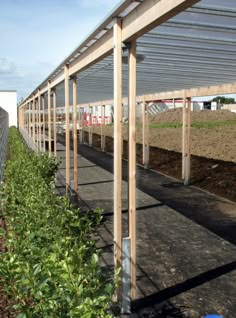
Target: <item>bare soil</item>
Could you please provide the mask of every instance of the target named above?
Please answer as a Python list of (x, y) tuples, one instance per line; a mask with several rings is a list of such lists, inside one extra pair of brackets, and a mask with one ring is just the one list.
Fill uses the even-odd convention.
[[(236, 114), (229, 111), (213, 111), (206, 110), (200, 111), (192, 112), (192, 123), (201, 123), (224, 122), (223, 126), (214, 126), (210, 128), (191, 128), (191, 150), (192, 154), (191, 165), (192, 176), (191, 180), (191, 184), (234, 201), (236, 201)], [(181, 180), (181, 140), (182, 132), (181, 128), (150, 128), (150, 168)], [(150, 123), (158, 124), (175, 123), (181, 123), (182, 113), (182, 109), (173, 109), (159, 114), (154, 117), (150, 118)], [(137, 162), (142, 164), (142, 127), (138, 121), (136, 132), (137, 138)], [(106, 151), (113, 152), (113, 126), (104, 127)], [(93, 127), (93, 146), (100, 148), (101, 140), (100, 135), (101, 127)], [(128, 129), (127, 125), (123, 125), (123, 131), (124, 147), (123, 156), (127, 159), (127, 136)], [(89, 141), (85, 132), (85, 142)]]

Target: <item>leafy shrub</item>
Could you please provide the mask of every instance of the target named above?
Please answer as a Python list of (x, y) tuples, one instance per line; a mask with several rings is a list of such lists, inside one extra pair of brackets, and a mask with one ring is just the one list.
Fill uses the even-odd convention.
[(6, 219), (7, 231), (3, 230), (1, 235), (5, 236), (7, 252), (0, 256), (0, 275), (4, 280), (6, 293), (16, 302), (15, 308), (19, 311), (18, 318), (30, 317), (37, 318), (77, 317), (84, 318), (110, 317), (108, 309), (114, 289), (113, 285), (108, 283), (101, 271), (97, 250), (91, 236), (94, 229), (99, 223), (101, 216), (99, 211), (94, 211), (92, 218), (83, 214), (77, 209), (72, 209), (66, 197), (59, 197), (54, 194), (51, 186), (54, 179), (54, 175), (58, 167), (58, 162), (44, 154), (36, 154), (29, 151), (24, 145), (16, 129), (11, 127), (9, 137), (9, 153), (10, 157), (5, 172), (5, 183), (1, 191), (1, 212)]

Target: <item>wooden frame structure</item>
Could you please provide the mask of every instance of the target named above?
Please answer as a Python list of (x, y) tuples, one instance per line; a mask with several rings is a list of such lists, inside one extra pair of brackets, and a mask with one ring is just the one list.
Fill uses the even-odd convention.
[[(136, 187), (135, 176), (136, 170), (135, 139), (135, 116), (136, 102), (143, 102), (143, 148), (144, 154), (143, 161), (146, 168), (148, 164), (149, 134), (148, 102), (158, 100), (183, 98), (183, 114), (182, 165), (183, 169), (182, 174), (185, 185), (190, 183), (191, 129), (191, 97), (206, 96), (236, 93), (236, 82), (231, 79), (230, 71), (224, 71), (225, 66), (230, 70), (233, 58), (229, 48), (227, 52), (229, 55), (228, 64), (225, 55), (223, 63), (220, 59), (217, 45), (224, 48), (225, 38), (218, 37), (212, 38), (201, 38), (202, 43), (210, 43), (211, 47), (206, 49), (212, 51), (216, 60), (207, 65), (208, 69), (213, 71), (216, 65), (222, 73), (222, 80), (219, 79), (221, 74), (219, 72), (216, 79), (211, 86), (204, 80), (202, 85), (190, 86), (188, 76), (181, 73), (183, 80), (178, 83), (170, 77), (166, 77), (166, 82), (162, 83), (167, 89), (161, 91), (145, 92), (136, 96), (136, 73), (139, 69), (136, 51), (136, 43), (141, 46), (145, 41), (145, 34), (153, 38), (162, 36), (158, 32), (148, 33), (159, 26), (170, 27), (169, 21), (177, 15), (190, 10), (193, 16), (198, 14), (199, 9), (201, 14), (209, 14), (209, 8), (202, 6), (196, 7), (200, 0), (147, 0), (141, 1), (123, 0), (119, 6), (103, 21), (98, 28), (94, 31), (26, 98), (19, 107), (19, 126), (35, 141), (35, 97), (37, 93), (40, 113), (42, 99), (42, 136), (38, 135), (39, 150), (41, 146), (45, 152), (45, 135), (46, 131), (44, 94), (48, 93), (48, 134), (49, 154), (51, 154), (51, 89), (54, 93), (57, 86), (64, 82), (65, 92), (66, 134), (66, 189), (68, 194), (71, 185), (70, 166), (70, 145), (69, 100), (70, 94), (68, 81), (73, 80), (73, 133), (74, 155), (74, 176), (75, 192), (78, 196), (77, 145), (77, 104), (80, 108), (114, 104), (114, 260), (116, 268), (121, 266), (122, 250), (122, 204), (121, 200), (122, 182), (122, 103), (129, 103), (129, 191), (128, 195), (129, 207), (129, 236), (131, 244), (130, 256), (131, 262), (131, 298), (135, 299), (136, 283), (135, 267), (136, 263), (136, 196), (135, 191)], [(113, 78), (114, 84), (113, 99), (89, 101), (89, 95), (86, 103), (80, 102), (80, 97), (84, 94), (80, 84), (80, 74), (112, 54), (114, 74)], [(122, 47), (128, 47), (128, 93), (126, 97), (122, 97)], [(223, 6), (222, 4), (221, 10), (212, 8), (213, 15), (220, 17)], [(55, 113), (56, 102), (54, 102), (54, 139), (56, 142), (55, 127), (56, 118)], [(77, 81), (80, 89), (79, 97), (77, 103), (76, 87)], [(89, 127), (89, 144), (92, 144), (91, 137), (91, 127)], [(82, 129), (80, 135), (80, 142), (84, 138)], [(168, 56), (168, 52), (161, 51), (162, 55)], [(188, 44), (188, 34), (183, 39)], [(136, 42), (144, 35), (143, 42)], [(147, 66), (147, 73), (150, 68), (143, 62), (143, 67)], [(152, 68), (158, 60), (154, 58)], [(41, 114), (37, 123), (41, 125)], [(101, 140), (101, 146), (104, 151), (104, 144)], [(177, 21), (172, 20), (172, 27)], [(196, 63), (201, 64), (195, 56)], [(202, 30), (207, 26), (201, 25)], [(196, 79), (200, 78), (197, 72)], [(168, 83), (172, 89), (168, 89)], [(172, 74), (176, 75), (174, 69)], [(194, 41), (193, 37), (189, 41)]]

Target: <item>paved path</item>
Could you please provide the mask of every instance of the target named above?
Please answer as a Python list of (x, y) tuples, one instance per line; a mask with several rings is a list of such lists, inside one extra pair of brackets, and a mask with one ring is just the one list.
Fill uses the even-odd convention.
[[(231, 202), (207, 193), (193, 187), (185, 187), (180, 182), (152, 171), (138, 167), (137, 172), (137, 280), (138, 287), (137, 298), (133, 305), (135, 311), (130, 317), (180, 317), (199, 318), (206, 313), (215, 312), (221, 314), (226, 318), (236, 318), (236, 205)], [(104, 208), (104, 221), (97, 237), (99, 246), (102, 250), (103, 265), (108, 269), (112, 268), (113, 262), (112, 242), (113, 238), (113, 176), (112, 172), (113, 161), (111, 156), (84, 145), (79, 145), (79, 187), (80, 205), (83, 210), (93, 209), (97, 207)], [(127, 163), (123, 161), (123, 174), (124, 178), (122, 198), (123, 202), (123, 235), (127, 236)], [(60, 145), (58, 155), (64, 158), (64, 146)], [(64, 190), (64, 179), (60, 178), (59, 190)], [(63, 159), (61, 170), (63, 175), (65, 171)]]

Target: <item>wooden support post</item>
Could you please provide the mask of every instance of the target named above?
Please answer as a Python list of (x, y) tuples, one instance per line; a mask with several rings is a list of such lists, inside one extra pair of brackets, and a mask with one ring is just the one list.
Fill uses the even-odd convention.
[(143, 159), (143, 166), (145, 163), (145, 144), (146, 136), (145, 132), (146, 134), (145, 125), (145, 113), (146, 103), (144, 98), (143, 97), (142, 110), (142, 143)]
[(143, 117), (142, 119), (143, 137), (143, 164), (145, 169), (147, 169), (149, 164), (149, 107), (148, 103), (145, 102), (145, 98), (144, 96), (142, 105), (143, 109), (142, 113)]
[(92, 130), (93, 125), (93, 121), (92, 114), (93, 109), (90, 105), (89, 110), (89, 146), (93, 147), (92, 146), (92, 132), (93, 128)]
[(77, 79), (75, 75), (73, 78), (73, 141), (74, 161), (74, 185), (75, 201), (75, 205), (78, 206), (78, 152), (77, 133)]
[(21, 110), (21, 130), (24, 129), (24, 123), (25, 125), (24, 120), (24, 116), (25, 106), (23, 106)]
[(43, 94), (42, 99), (42, 123), (43, 129), (42, 133), (43, 149), (44, 153), (46, 151), (45, 136), (46, 132), (45, 131), (45, 123), (46, 125), (45, 120), (45, 98)]
[(84, 108), (79, 108), (80, 124), (80, 129), (79, 133), (80, 143), (83, 143), (84, 141), (84, 137), (83, 139), (84, 133)]
[(53, 140), (54, 138), (54, 156), (56, 159), (57, 155), (57, 116), (56, 99), (56, 88), (53, 88), (53, 117), (53, 129), (54, 135)]
[(48, 81), (48, 144), (49, 156), (51, 156), (51, 138), (52, 140), (51, 135), (51, 88), (50, 81)]
[(20, 125), (21, 131), (24, 127), (24, 105), (21, 109), (21, 113), (20, 111), (21, 114), (21, 118)]
[(69, 97), (69, 66), (67, 63), (64, 68), (65, 76), (65, 106), (66, 126), (66, 193), (69, 194), (70, 190), (70, 145), (70, 128), (69, 130), (70, 122), (70, 116)]
[(25, 129), (25, 104), (22, 108), (22, 129)]
[[(26, 117), (25, 119), (26, 129), (28, 133), (29, 137), (33, 137), (31, 135), (31, 131), (29, 125), (30, 120), (30, 116), (32, 116), (31, 113), (30, 106), (31, 108), (30, 103), (28, 103), (26, 107), (25, 117)], [(28, 113), (27, 115), (27, 111), (28, 109)]]
[(105, 137), (104, 133), (105, 117), (105, 105), (102, 105), (101, 108), (101, 149), (104, 153), (105, 149)]
[(191, 98), (188, 98), (187, 101), (188, 108), (187, 119), (187, 140), (185, 161), (185, 172), (184, 183), (185, 185), (189, 185), (190, 184), (191, 172)]
[(22, 129), (23, 125), (23, 111), (24, 107), (21, 106), (20, 111), (20, 131)]
[(39, 94), (37, 94), (37, 149), (39, 153), (40, 149), (40, 142), (39, 144), (40, 136), (40, 107)]
[(30, 109), (30, 105), (28, 102), (25, 107), (25, 129), (27, 132), (29, 136), (30, 137), (31, 137), (28, 123), (29, 123), (29, 117)]
[(184, 179), (185, 175), (185, 165), (186, 147), (186, 95), (184, 90), (183, 100), (182, 111), (182, 179)]
[(122, 49), (121, 32), (122, 34), (121, 19), (116, 18), (113, 28), (114, 36), (114, 260), (115, 268), (121, 267), (122, 247)]
[(26, 116), (27, 106), (27, 102), (24, 107), (24, 115), (23, 113), (24, 119), (24, 127), (23, 127), (25, 131), (27, 127), (26, 126)]
[[(121, 156), (123, 159), (124, 149), (124, 134), (123, 136), (124, 131), (123, 126), (124, 110), (124, 103), (121, 104), (122, 111), (121, 109), (122, 114), (121, 116), (122, 126), (121, 141)], [(124, 128), (127, 130), (127, 127)]]
[[(31, 128), (32, 126), (32, 111), (30, 110), (31, 106), (30, 104), (32, 103), (30, 102), (26, 105), (25, 114), (26, 119), (25, 117), (25, 119), (26, 129), (29, 135), (29, 137), (33, 138), (32, 137), (32, 134), (29, 125), (29, 121), (30, 117), (31, 117)], [(29, 114), (27, 116), (27, 108), (28, 110), (28, 111), (30, 114), (30, 116), (29, 118)]]
[(35, 98), (33, 98), (32, 107), (32, 127), (33, 131), (32, 134), (33, 142), (35, 145)]
[(35, 99), (35, 136), (36, 150), (38, 153), (38, 101), (36, 97)]
[(129, 104), (129, 152), (128, 167), (129, 165), (128, 191), (129, 199), (128, 197), (129, 208), (128, 206), (129, 214), (129, 235), (131, 242), (131, 300), (135, 299), (136, 295), (136, 42), (135, 40), (131, 42), (131, 46), (129, 49), (129, 92), (128, 96)]
[(42, 132), (41, 127), (42, 129), (41, 124), (41, 100), (40, 89), (38, 89), (38, 103), (39, 119), (38, 123), (39, 127), (39, 143), (38, 145), (40, 153), (42, 149)]

